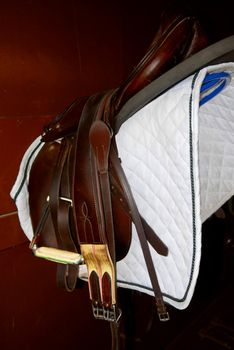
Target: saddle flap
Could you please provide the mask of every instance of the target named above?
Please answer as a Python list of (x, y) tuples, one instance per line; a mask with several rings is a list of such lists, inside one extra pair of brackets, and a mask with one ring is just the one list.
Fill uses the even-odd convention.
[(110, 149), (112, 133), (107, 125), (102, 121), (98, 120), (93, 123), (90, 130), (89, 136), (89, 140), (92, 147), (93, 151), (94, 152), (99, 173), (102, 174), (106, 173), (108, 170), (108, 157)]

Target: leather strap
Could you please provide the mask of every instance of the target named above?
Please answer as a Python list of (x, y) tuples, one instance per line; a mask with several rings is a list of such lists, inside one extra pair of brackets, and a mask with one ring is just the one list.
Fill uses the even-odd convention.
[(111, 143), (111, 138), (112, 136), (110, 130), (107, 126), (103, 121), (98, 120), (93, 123), (91, 127), (89, 135), (89, 139), (92, 149), (92, 153), (91, 158), (93, 167), (94, 185), (96, 189), (94, 192), (96, 195), (97, 208), (99, 211), (99, 215), (101, 223), (101, 231), (103, 235), (103, 242), (107, 243), (109, 248), (110, 254), (113, 261), (115, 261), (115, 251), (114, 230), (112, 212), (111, 194), (109, 176), (108, 170), (109, 168), (109, 154)]
[(159, 317), (160, 321), (165, 321), (169, 320), (169, 315), (166, 309), (163, 299), (161, 291), (151, 255), (140, 216), (134, 199), (129, 185), (123, 170), (120, 164), (119, 159), (113, 147), (112, 146), (110, 154), (110, 159), (118, 175), (119, 179), (121, 179), (121, 183), (125, 193), (125, 196), (127, 200), (138, 235), (144, 257), (148, 271), (154, 293), (156, 302), (157, 310)]
[(74, 194), (74, 213), (77, 229), (77, 240), (79, 244), (100, 244), (104, 243), (99, 233), (99, 222), (97, 217), (96, 206), (94, 202), (93, 185), (93, 176), (90, 161), (90, 155), (89, 132), (91, 126), (97, 112), (97, 109), (103, 98), (103, 94), (99, 94), (94, 96), (91, 96), (85, 106), (81, 116), (78, 129), (76, 135), (75, 177)]
[(111, 336), (112, 341), (111, 350), (119, 350), (120, 346), (120, 342), (119, 339), (120, 341), (119, 330), (119, 323), (117, 322), (110, 322)]
[[(140, 216), (144, 230), (147, 240), (158, 254), (165, 256), (169, 255), (168, 254), (168, 248), (164, 243), (147, 223), (142, 216), (141, 218)], [(125, 197), (125, 193), (121, 187), (121, 183), (118, 183), (117, 176), (115, 172), (115, 170), (112, 166), (110, 174), (111, 184), (111, 191), (113, 195), (117, 198), (121, 206), (123, 207), (124, 211), (130, 215), (132, 221), (134, 221), (132, 217), (132, 214), (127, 201)], [(116, 149), (114, 142), (112, 142), (114, 148)]]
[(114, 322), (118, 322), (120, 313), (116, 305), (116, 280), (115, 257), (115, 248), (114, 229), (112, 213), (111, 193), (110, 189), (108, 169), (109, 157), (109, 152), (111, 141), (110, 130), (101, 119), (108, 103), (110, 94), (99, 94), (91, 98), (85, 107), (81, 117), (77, 134), (76, 147), (76, 161), (75, 190), (74, 195), (75, 203), (78, 239), (81, 247), (81, 251), (88, 268), (90, 297), (92, 301), (94, 317)]
[[(71, 158), (71, 154), (74, 140), (71, 138), (64, 138), (61, 142), (60, 150), (54, 172), (53, 181), (52, 180), (49, 196), (49, 207), (55, 233), (59, 248), (69, 251), (77, 252), (73, 239), (70, 227), (70, 223), (71, 217), (70, 213), (72, 204), (71, 199), (71, 188), (69, 167)], [(78, 266), (74, 265), (64, 265), (58, 264), (57, 269), (57, 283), (59, 287), (62, 287), (71, 292), (75, 288), (78, 275)]]
[[(102, 301), (105, 307), (116, 307), (116, 265), (115, 244), (114, 229), (112, 211), (111, 192), (109, 174), (109, 154), (111, 143), (112, 134), (108, 126), (102, 120), (95, 120), (90, 128), (89, 139), (91, 146), (91, 158), (93, 173), (93, 181), (95, 201), (97, 205), (98, 216), (100, 219), (100, 232), (103, 237), (103, 242), (107, 244), (110, 253), (110, 257), (107, 256), (106, 264), (110, 264), (113, 274), (111, 275), (103, 271), (104, 273), (102, 280)], [(110, 299), (110, 292), (113, 297)], [(118, 317), (118, 308), (117, 311), (117, 319)]]

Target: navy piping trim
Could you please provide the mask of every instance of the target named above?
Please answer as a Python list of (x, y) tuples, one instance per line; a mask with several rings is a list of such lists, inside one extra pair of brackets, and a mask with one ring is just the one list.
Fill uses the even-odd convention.
[[(182, 302), (186, 300), (192, 281), (194, 273), (195, 262), (196, 250), (196, 233), (197, 229), (196, 226), (195, 213), (196, 215), (195, 197), (194, 174), (193, 175), (194, 170), (193, 165), (193, 145), (192, 122), (192, 110), (193, 92), (195, 83), (199, 72), (194, 75), (191, 86), (191, 90), (189, 102), (189, 137), (190, 159), (190, 172), (191, 188), (192, 210), (192, 223), (193, 239), (193, 243), (192, 264), (189, 279), (187, 287), (183, 297), (179, 298), (174, 297), (166, 293), (162, 293), (163, 296), (174, 301), (178, 302)], [(153, 291), (153, 289), (136, 283), (131, 283), (119, 280), (116, 281), (120, 283), (126, 285), (133, 286), (143, 289), (141, 290)]]

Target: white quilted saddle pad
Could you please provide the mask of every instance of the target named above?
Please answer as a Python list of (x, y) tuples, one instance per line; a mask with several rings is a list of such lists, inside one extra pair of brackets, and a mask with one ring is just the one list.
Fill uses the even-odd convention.
[[(167, 257), (160, 256), (150, 246), (152, 256), (165, 302), (170, 304), (179, 309), (183, 309), (187, 307), (192, 297), (198, 276), (201, 253), (201, 233), (202, 223), (234, 194), (234, 63), (226, 63), (203, 68), (194, 75), (187, 78), (150, 103), (125, 122), (120, 129), (116, 139), (120, 158), (140, 213), (157, 234), (168, 247), (169, 253)], [(152, 287), (136, 231), (133, 224), (132, 242), (127, 256), (117, 264), (118, 286), (138, 290), (148, 294), (153, 295)], [(30, 170), (30, 165), (42, 145), (38, 137), (29, 148), (22, 161), (19, 173), (15, 184), (10, 195), (15, 199), (22, 228), (27, 236), (31, 241), (33, 235), (28, 208), (27, 182)], [(201, 85), (208, 72), (229, 72), (231, 79), (226, 87), (206, 103), (199, 107)], [(86, 278), (85, 268), (79, 277)]]

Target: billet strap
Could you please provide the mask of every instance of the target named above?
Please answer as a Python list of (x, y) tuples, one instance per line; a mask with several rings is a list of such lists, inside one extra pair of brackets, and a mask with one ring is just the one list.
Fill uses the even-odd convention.
[(119, 157), (112, 146), (110, 153), (110, 160), (115, 169), (115, 170), (118, 175), (125, 193), (125, 196), (127, 200), (138, 235), (142, 250), (149, 275), (154, 293), (156, 302), (157, 310), (160, 321), (169, 321), (169, 315), (166, 309), (156, 273), (151, 254), (149, 248), (147, 240), (139, 213), (129, 185), (123, 170), (120, 163)]

